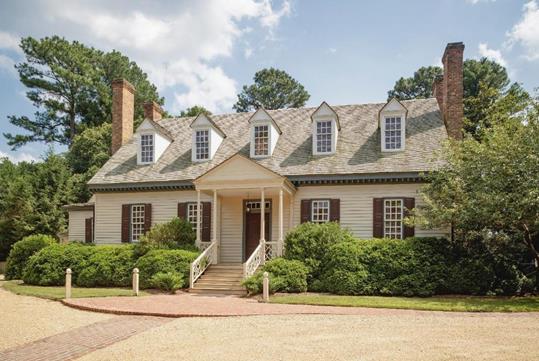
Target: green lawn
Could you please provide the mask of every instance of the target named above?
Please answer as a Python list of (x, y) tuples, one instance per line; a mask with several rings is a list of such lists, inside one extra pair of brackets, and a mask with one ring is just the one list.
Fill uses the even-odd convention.
[[(0, 282), (5, 289), (19, 295), (32, 296), (56, 300), (65, 298), (65, 289), (63, 286), (59, 287), (55, 286), (38, 286), (26, 285), (18, 281), (8, 281), (4, 282)], [(132, 296), (133, 294), (132, 289), (122, 288), (72, 288), (72, 298), (95, 297), (122, 296)], [(148, 295), (148, 293), (144, 291), (140, 291), (139, 295)]]
[(281, 294), (270, 297), (270, 303), (289, 304), (302, 304), (331, 306), (364, 307), (406, 309), (442, 311), (488, 312), (539, 312), (539, 297), (490, 297), (468, 296), (443, 296), (424, 298), (390, 297), (368, 296), (343, 296), (333, 295), (304, 293), (306, 294)]

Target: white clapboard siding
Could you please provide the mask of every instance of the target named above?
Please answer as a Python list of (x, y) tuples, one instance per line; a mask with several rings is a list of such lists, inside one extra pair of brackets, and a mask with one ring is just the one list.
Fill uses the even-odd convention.
[(241, 263), (243, 260), (242, 254), (243, 250), (243, 214), (242, 216), (243, 200), (241, 197), (224, 197), (220, 199), (221, 203), (220, 212), (221, 210), (221, 233), (220, 262), (227, 263)]
[(93, 210), (70, 210), (69, 212), (68, 241), (78, 241), (85, 242), (85, 222), (86, 218), (90, 218), (93, 217)]
[[(367, 184), (363, 185), (319, 186), (311, 186), (299, 187), (295, 196), (293, 217), (295, 226), (300, 223), (300, 209), (301, 199), (326, 198), (340, 198), (340, 221), (341, 225), (351, 230), (354, 236), (361, 238), (372, 238), (373, 232), (373, 198), (396, 197), (414, 197), (416, 200), (416, 207), (420, 206), (423, 202), (418, 192), (420, 184)], [(416, 227), (415, 231), (415, 235), (420, 237), (433, 236), (447, 236), (447, 230), (427, 230)]]

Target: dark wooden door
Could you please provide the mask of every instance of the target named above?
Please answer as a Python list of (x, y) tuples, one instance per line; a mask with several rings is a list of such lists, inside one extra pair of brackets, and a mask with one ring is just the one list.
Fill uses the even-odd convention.
[[(261, 226), (260, 221), (261, 221), (259, 212), (246, 212), (245, 217), (245, 223), (244, 236), (245, 240), (244, 255), (244, 260), (247, 260), (248, 258), (256, 248), (260, 241), (260, 230)], [(270, 213), (266, 212), (265, 215), (265, 239), (269, 241), (270, 233), (269, 234), (270, 227)]]

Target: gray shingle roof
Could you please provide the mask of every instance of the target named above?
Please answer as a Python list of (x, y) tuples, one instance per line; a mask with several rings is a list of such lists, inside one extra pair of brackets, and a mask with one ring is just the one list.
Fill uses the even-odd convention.
[[(272, 157), (252, 160), (283, 176), (391, 173), (418, 172), (432, 170), (433, 152), (440, 148), (443, 141), (447, 139), (447, 132), (436, 99), (431, 99), (403, 101), (403, 105), (408, 108), (405, 151), (383, 154), (380, 149), (380, 131), (378, 127), (378, 112), (386, 103), (354, 105), (331, 106), (337, 112), (341, 125), (341, 130), (338, 135), (337, 150), (335, 154), (326, 156), (312, 156), (311, 115), (316, 108), (297, 108), (268, 111), (282, 131)], [(133, 139), (123, 146), (117, 152), (97, 173), (90, 181), (89, 185), (145, 182), (186, 181), (193, 180), (238, 152), (249, 157), (249, 119), (253, 113), (232, 113), (234, 114), (214, 115), (211, 119), (227, 134), (212, 161), (194, 164), (191, 160), (191, 130), (190, 125), (194, 118), (173, 118), (160, 120), (159, 124), (167, 130), (174, 140), (156, 163), (149, 165), (136, 165), (137, 156), (136, 147)]]

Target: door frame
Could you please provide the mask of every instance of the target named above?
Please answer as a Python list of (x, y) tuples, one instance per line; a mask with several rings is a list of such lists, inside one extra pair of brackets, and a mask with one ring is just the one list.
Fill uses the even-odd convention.
[[(246, 206), (248, 202), (261, 202), (260, 198), (256, 199), (242, 199), (242, 217), (243, 221), (242, 228), (242, 245), (241, 249), (242, 259), (242, 263), (246, 261), (245, 253), (246, 243), (246, 229), (247, 225), (246, 218)], [(271, 241), (272, 233), (272, 214), (273, 206), (272, 199), (265, 199), (265, 202), (269, 202), (270, 206), (268, 211), (269, 215), (268, 230), (269, 237), (268, 235), (269, 240), (265, 241)]]

